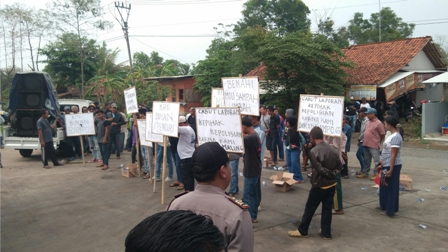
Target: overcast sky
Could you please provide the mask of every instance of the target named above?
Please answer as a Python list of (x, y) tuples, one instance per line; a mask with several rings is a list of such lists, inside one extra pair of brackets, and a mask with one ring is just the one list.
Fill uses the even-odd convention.
[[(148, 53), (157, 50), (164, 59), (176, 59), (185, 63), (194, 63), (205, 58), (207, 49), (215, 33), (213, 29), (218, 23), (233, 24), (240, 19), (244, 1), (240, 0), (135, 0), (126, 2), (132, 5), (128, 21), (131, 47), (131, 53), (142, 51)], [(448, 45), (448, 0), (381, 0), (381, 7), (391, 7), (403, 21), (417, 23), (413, 37), (432, 36), (434, 40), (438, 42), (437, 36), (445, 36)], [(364, 18), (369, 18), (370, 14), (379, 10), (378, 1), (372, 0), (304, 0), (311, 11), (309, 17), (312, 21), (312, 31), (316, 30), (316, 18), (321, 16), (330, 15), (335, 22), (335, 27), (346, 26), (355, 12), (364, 12)], [(117, 63), (128, 60), (126, 45), (120, 25), (113, 17), (112, 13), (117, 14), (113, 0), (103, 0), (104, 12), (104, 18), (114, 22), (114, 27), (108, 31), (100, 31), (90, 35), (100, 42), (106, 41), (109, 48), (119, 48), (120, 52)], [(17, 1), (36, 8), (45, 8), (45, 4), (52, 1), (38, 0), (21, 0)], [(14, 0), (0, 0), (0, 5), (12, 4)], [(3, 68), (5, 63), (2, 56), (0, 64)], [(181, 35), (185, 37), (169, 37)], [(163, 36), (161, 37), (148, 37), (150, 36)]]

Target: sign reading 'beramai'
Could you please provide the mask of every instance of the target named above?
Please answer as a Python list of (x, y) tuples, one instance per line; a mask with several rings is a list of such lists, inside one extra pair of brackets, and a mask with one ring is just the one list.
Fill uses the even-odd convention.
[(239, 78), (222, 78), (222, 82), (224, 94), (224, 103), (226, 107), (239, 107), (242, 115), (252, 115), (259, 116), (259, 86), (258, 77), (241, 77)]
[(300, 95), (300, 103), (298, 113), (298, 131), (309, 132), (313, 127), (318, 126), (323, 130), (324, 135), (339, 137), (341, 136), (344, 105), (344, 97), (327, 96), (309, 95)]

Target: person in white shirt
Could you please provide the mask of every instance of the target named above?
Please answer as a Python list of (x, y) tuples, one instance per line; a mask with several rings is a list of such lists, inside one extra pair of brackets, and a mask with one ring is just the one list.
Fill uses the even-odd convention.
[(363, 108), (364, 107), (368, 109), (371, 108), (370, 104), (368, 103), (365, 97), (362, 97), (362, 103), (360, 104), (360, 108)]
[(178, 154), (182, 164), (182, 177), (184, 185), (184, 191), (194, 191), (194, 178), (192, 170), (192, 157), (195, 150), (196, 135), (192, 127), (190, 127), (185, 117), (186, 116), (179, 116), (179, 139), (177, 148)]

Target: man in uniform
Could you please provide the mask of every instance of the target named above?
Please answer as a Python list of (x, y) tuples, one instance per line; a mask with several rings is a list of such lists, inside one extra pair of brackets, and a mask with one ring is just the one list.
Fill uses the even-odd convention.
[(231, 170), (229, 164), (229, 159), (225, 150), (217, 142), (210, 142), (202, 145), (197, 148), (193, 155), (193, 174), (198, 184), (193, 192), (185, 192), (176, 196), (167, 208), (167, 210), (190, 210), (198, 214), (208, 216), (212, 219), (214, 223), (224, 235), (228, 245), (227, 251), (253, 251), (254, 241), (253, 227), (251, 221), (251, 217), (248, 211), (248, 206), (236, 201), (225, 194), (225, 189), (229, 186), (231, 178)]

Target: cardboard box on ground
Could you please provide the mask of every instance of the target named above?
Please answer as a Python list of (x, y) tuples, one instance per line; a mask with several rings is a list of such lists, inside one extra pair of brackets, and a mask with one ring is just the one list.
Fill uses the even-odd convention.
[(404, 191), (411, 191), (412, 189), (413, 180), (411, 176), (409, 175), (404, 174), (400, 174), (400, 185), (399, 190)]
[(294, 173), (282, 172), (277, 172), (277, 174), (270, 177), (271, 180), (273, 180), (274, 188), (276, 191), (285, 192), (286, 192), (292, 189), (292, 187), (296, 182), (293, 178)]
[(125, 177), (129, 178), (136, 177), (138, 173), (137, 172), (138, 167), (136, 163), (132, 164), (129, 164), (125, 167), (122, 168), (122, 176)]

